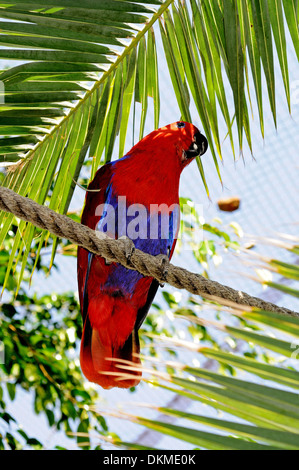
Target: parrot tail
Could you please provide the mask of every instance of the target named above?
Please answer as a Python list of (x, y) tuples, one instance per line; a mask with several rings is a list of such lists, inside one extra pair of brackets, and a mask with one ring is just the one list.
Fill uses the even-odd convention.
[[(134, 330), (121, 348), (114, 348), (109, 344), (103, 344), (100, 337), (99, 331), (91, 326), (88, 316), (85, 321), (81, 343), (80, 360), (82, 371), (85, 376), (89, 381), (94, 382), (101, 386), (102, 388), (107, 389), (114, 387), (125, 388), (129, 388), (138, 385), (141, 379), (142, 371), (137, 369), (141, 367), (141, 362), (138, 356), (140, 351), (138, 332)], [(136, 366), (136, 370), (126, 369), (126, 365), (132, 366)], [(132, 377), (125, 378), (122, 374), (128, 374)], [(121, 360), (129, 361), (130, 364)]]

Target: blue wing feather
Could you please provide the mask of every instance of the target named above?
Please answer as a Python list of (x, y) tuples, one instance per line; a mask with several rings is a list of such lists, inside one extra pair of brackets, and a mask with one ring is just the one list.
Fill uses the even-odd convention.
[[(165, 224), (165, 220), (159, 212), (157, 221), (158, 229), (154, 238), (150, 238), (151, 230), (152, 216), (146, 208), (142, 208), (146, 212), (143, 221), (143, 230), (139, 223), (134, 224), (135, 233), (136, 237), (132, 237), (128, 231), (129, 226), (136, 220), (136, 213), (133, 215), (128, 215), (128, 207), (125, 207), (126, 211), (124, 220), (123, 208), (120, 207), (118, 196), (113, 192), (113, 187), (109, 185), (106, 191), (106, 200), (102, 210), (102, 216), (97, 225), (96, 230), (106, 233), (113, 238), (118, 238), (122, 236), (129, 236), (134, 242), (136, 248), (142, 251), (155, 256), (160, 254), (169, 255), (175, 242), (175, 238), (178, 230), (179, 218), (178, 208), (176, 207), (167, 220), (168, 229), (165, 233), (165, 227), (161, 224)], [(134, 294), (138, 282), (143, 276), (136, 271), (129, 270), (118, 264), (114, 264), (110, 270), (109, 276), (103, 288), (110, 291), (117, 290), (121, 290), (122, 295), (130, 297)], [(137, 212), (138, 208), (136, 204)]]

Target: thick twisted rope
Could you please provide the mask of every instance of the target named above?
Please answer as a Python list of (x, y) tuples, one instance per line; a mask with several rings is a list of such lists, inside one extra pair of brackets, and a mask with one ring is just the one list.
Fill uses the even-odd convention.
[(32, 200), (19, 195), (7, 188), (0, 187), (0, 209), (13, 214), (20, 219), (27, 221), (40, 228), (48, 231), (61, 238), (65, 238), (95, 254), (103, 257), (111, 262), (117, 262), (129, 269), (136, 270), (145, 276), (153, 277), (161, 283), (167, 283), (178, 289), (185, 289), (189, 292), (204, 297), (216, 297), (245, 306), (256, 307), (273, 312), (299, 317), (299, 313), (293, 311), (262, 300), (214, 281), (209, 280), (198, 274), (193, 273), (169, 263), (165, 264), (165, 259), (161, 261), (161, 256), (153, 256), (136, 249), (132, 253), (128, 258), (128, 251), (127, 240), (123, 239), (114, 240), (105, 235), (76, 222), (64, 215), (59, 214), (45, 206), (40, 205)]

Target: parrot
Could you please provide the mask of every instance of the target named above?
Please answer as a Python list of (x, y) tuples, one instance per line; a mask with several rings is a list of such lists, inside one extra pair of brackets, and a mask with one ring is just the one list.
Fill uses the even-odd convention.
[[(96, 231), (104, 233), (113, 238), (131, 240), (136, 248), (154, 256), (160, 255), (168, 260), (172, 257), (178, 236), (180, 220), (179, 199), (179, 185), (181, 172), (195, 158), (204, 154), (208, 147), (207, 139), (193, 124), (183, 121), (178, 121), (155, 130), (143, 138), (123, 157), (109, 162), (100, 167), (86, 190), (85, 203), (81, 218), (81, 223)], [(83, 325), (80, 349), (80, 362), (82, 373), (88, 380), (108, 389), (115, 387), (130, 388), (138, 385), (142, 377), (138, 331), (145, 319), (160, 285), (156, 279), (150, 277), (94, 254), (79, 245), (77, 256), (78, 291)]]

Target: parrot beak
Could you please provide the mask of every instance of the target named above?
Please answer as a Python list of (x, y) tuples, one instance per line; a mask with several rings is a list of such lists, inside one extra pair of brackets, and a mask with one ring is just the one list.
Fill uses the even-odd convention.
[(208, 147), (208, 142), (205, 136), (204, 136), (198, 131), (194, 136), (194, 140), (187, 151), (185, 152), (187, 158), (194, 158), (194, 157), (203, 155), (206, 151)]

